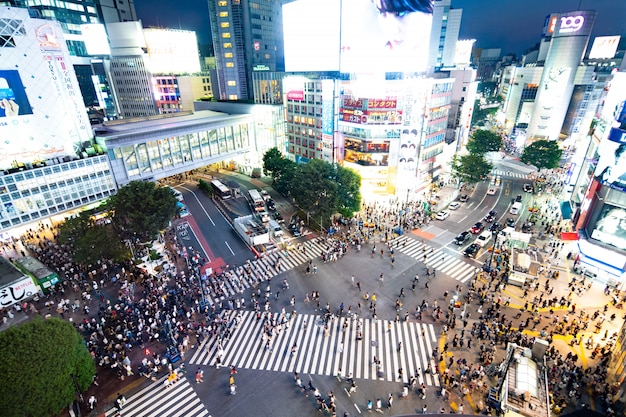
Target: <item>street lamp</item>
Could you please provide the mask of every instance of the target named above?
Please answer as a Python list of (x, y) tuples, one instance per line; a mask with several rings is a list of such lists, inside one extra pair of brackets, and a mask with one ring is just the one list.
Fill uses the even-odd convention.
[(496, 229), (492, 231), (492, 236), (494, 236), (494, 244), (487, 265), (483, 265), (483, 270), (484, 270), (489, 273), (491, 273), (492, 269), (492, 267), (491, 269), (494, 254), (497, 246), (497, 242), (500, 230), (496, 228)]

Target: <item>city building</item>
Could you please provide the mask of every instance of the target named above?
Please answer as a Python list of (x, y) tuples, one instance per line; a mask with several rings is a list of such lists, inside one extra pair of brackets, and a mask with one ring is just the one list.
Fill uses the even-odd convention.
[(454, 65), (458, 38), (462, 16), (462, 9), (454, 9), (451, 5), (452, 0), (434, 0), (433, 20), (430, 38), (429, 56), (428, 67), (435, 69), (441, 67), (450, 67)]
[(100, 200), (114, 193), (116, 188), (107, 157), (92, 141), (93, 136), (76, 77), (72, 69), (71, 60), (60, 24), (54, 21), (31, 18), (27, 9), (1, 6), (0, 13), (4, 27), (1, 47), (5, 69), (0, 70), (0, 76), (13, 97), (13, 112), (0, 108), (0, 169), (0, 229), (4, 230), (22, 224), (47, 218), (58, 213)]
[(218, 85), (214, 87), (214, 92), (220, 92), (215, 96), (223, 100), (254, 100), (253, 75), (254, 71), (267, 72), (280, 72), (284, 70), (282, 54), (282, 33), (281, 2), (276, 0), (243, 0), (239, 1), (209, 0), (209, 16), (216, 60)]
[(107, 77), (108, 67), (108, 50), (104, 25), (109, 23), (131, 21), (137, 20), (134, 4), (134, 0), (121, 1), (107, 0), (32, 1), (26, 0), (0, 0), (0, 6), (7, 6), (18, 7), (27, 9), (31, 17), (56, 21), (60, 23), (85, 106), (104, 116), (99, 117), (116, 118), (117, 112), (112, 95), (110, 83)]

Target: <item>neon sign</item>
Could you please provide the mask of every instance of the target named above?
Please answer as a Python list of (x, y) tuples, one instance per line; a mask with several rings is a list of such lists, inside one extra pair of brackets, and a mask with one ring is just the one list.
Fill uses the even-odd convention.
[(585, 19), (581, 14), (577, 16), (569, 16), (561, 17), (560, 33), (571, 33), (579, 31), (583, 27)]

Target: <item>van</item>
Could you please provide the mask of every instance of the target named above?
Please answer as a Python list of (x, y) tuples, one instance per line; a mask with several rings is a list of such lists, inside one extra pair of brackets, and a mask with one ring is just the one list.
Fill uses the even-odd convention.
[(493, 234), (489, 231), (483, 231), (477, 238), (475, 242), (477, 244), (482, 248), (483, 247), (487, 245), (487, 244), (490, 240)]
[(284, 232), (283, 231), (278, 222), (274, 220), (269, 220), (269, 228), (274, 236), (275, 237), (277, 238), (282, 236)]
[(511, 206), (510, 210), (510, 214), (517, 215), (522, 208), (522, 202), (516, 202)]

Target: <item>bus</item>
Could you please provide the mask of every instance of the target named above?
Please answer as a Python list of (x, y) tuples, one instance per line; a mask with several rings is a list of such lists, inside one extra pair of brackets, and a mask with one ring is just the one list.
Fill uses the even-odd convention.
[(181, 192), (174, 188), (170, 186), (167, 186), (171, 191), (179, 202), (182, 202), (183, 200), (183, 196)]
[(249, 190), (249, 194), (251, 199), (253, 208), (257, 212), (261, 212), (265, 211), (265, 202), (258, 191), (254, 189), (253, 190)]
[(223, 199), (227, 199), (231, 198), (231, 192), (229, 188), (225, 186), (222, 182), (216, 179), (215, 179), (211, 181), (211, 185), (216, 195)]

